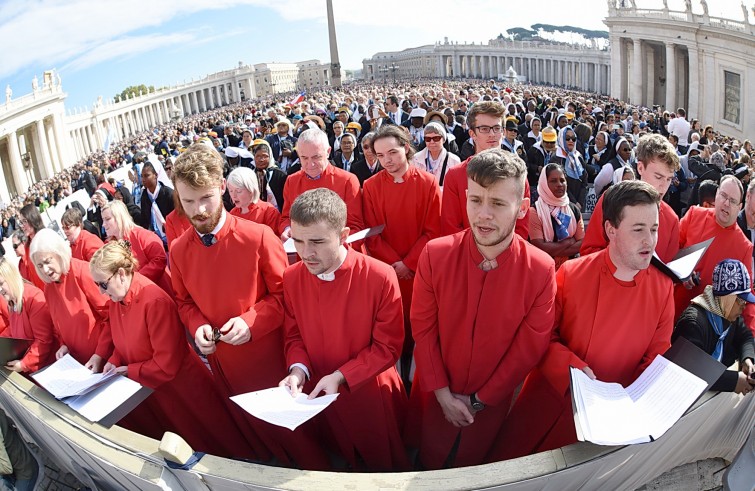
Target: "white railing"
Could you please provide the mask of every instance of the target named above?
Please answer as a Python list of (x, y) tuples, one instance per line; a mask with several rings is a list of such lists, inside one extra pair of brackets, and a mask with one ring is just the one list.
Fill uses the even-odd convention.
[(704, 14), (699, 14), (688, 11), (672, 11), (665, 9), (637, 9), (629, 7), (609, 10), (608, 17), (623, 17), (654, 18), (670, 20), (681, 22), (690, 22), (728, 30), (746, 33), (754, 31), (754, 27), (749, 21), (749, 12), (747, 21), (719, 17), (715, 17)]

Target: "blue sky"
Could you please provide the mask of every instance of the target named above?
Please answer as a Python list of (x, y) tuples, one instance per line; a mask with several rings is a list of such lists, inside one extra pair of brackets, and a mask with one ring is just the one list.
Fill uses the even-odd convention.
[[(16, 97), (30, 92), (34, 74), (41, 80), (44, 69), (56, 68), (61, 75), (64, 89), (68, 94), (66, 108), (90, 106), (101, 95), (107, 99), (131, 84), (169, 85), (233, 67), (239, 63), (292, 62), (315, 58), (325, 62), (329, 61), (325, 0), (278, 0), (273, 2), (258, 0), (159, 0), (148, 2), (128, 0), (28, 0), (22, 1), (0, 0), (0, 46), (5, 46), (0, 61), (0, 90), (10, 83)], [(569, 24), (589, 29), (606, 29), (601, 22), (607, 11), (605, 0), (582, 0), (578, 2), (539, 0), (522, 9), (523, 4), (498, 0), (440, 0), (407, 2), (403, 0), (334, 0), (340, 58), (345, 69), (361, 69), (361, 60), (379, 51), (397, 50), (437, 42), (447, 36), (453, 41), (483, 43), (511, 27), (527, 27), (534, 23)], [(709, 0), (710, 14), (739, 18), (743, 16), (737, 0)], [(636, 0), (639, 6), (662, 5), (661, 0)], [(683, 9), (683, 0), (667, 0), (672, 9)], [(698, 0), (694, 0), (693, 11), (702, 12)]]

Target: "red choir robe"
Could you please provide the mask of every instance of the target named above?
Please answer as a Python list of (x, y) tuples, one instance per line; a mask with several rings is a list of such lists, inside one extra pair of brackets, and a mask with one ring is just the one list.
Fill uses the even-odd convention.
[(30, 240), (25, 244), (23, 260), (24, 268), (19, 267), (19, 270), (23, 278), (31, 282), (41, 290), (45, 290), (45, 284), (38, 275), (35, 267), (29, 255), (31, 240)]
[[(440, 236), (440, 189), (433, 175), (410, 165), (401, 183), (396, 183), (388, 171), (382, 170), (364, 182), (363, 195), (363, 203), (365, 226), (370, 227), (386, 224), (382, 233), (367, 239), (367, 250), (370, 255), (390, 265), (401, 260), (412, 272), (416, 271), (419, 257), (428, 241)], [(400, 279), (399, 284), (402, 297), (406, 334), (404, 348), (411, 350), (411, 330), (409, 320), (409, 312), (412, 295), (413, 279)]]
[[(660, 259), (665, 262), (671, 261), (679, 250), (679, 219), (673, 209), (665, 202), (661, 200), (659, 215), (658, 239), (655, 251)], [(602, 206), (604, 195), (601, 195), (596, 204), (585, 233), (580, 252), (582, 256), (605, 249), (609, 243), (604, 231)]]
[(8, 311), (6, 300), (2, 299), (3, 304), (9, 317), (9, 328), (5, 329), (0, 335), (4, 337), (27, 339), (33, 340), (32, 344), (21, 360), (27, 371), (32, 372), (36, 371), (47, 366), (55, 361), (55, 354), (59, 346), (53, 323), (48, 306), (42, 291), (30, 283), (25, 283), (23, 287), (22, 308), (21, 312)]
[[(193, 338), (200, 326), (207, 324), (218, 329), (233, 317), (241, 317), (250, 328), (251, 341), (237, 346), (218, 341), (216, 351), (207, 357), (215, 378), (226, 397), (277, 386), (286, 370), (283, 348), (283, 294), (282, 277), (288, 261), (280, 240), (269, 228), (225, 213), (225, 222), (215, 237), (217, 242), (209, 247), (205, 246), (194, 229), (176, 239), (170, 252), (173, 285), (181, 321)], [(276, 427), (248, 416), (247, 420), (255, 431), (249, 438), (261, 437), (265, 444), (283, 464), (288, 464), (292, 457), (302, 467), (322, 469), (328, 467), (324, 457), (317, 451), (309, 452), (305, 445), (297, 448), (290, 445), (293, 439), (289, 430)], [(265, 460), (267, 451), (256, 442), (254, 446), (258, 459)], [(228, 404), (235, 415), (241, 410), (229, 399)]]
[(339, 387), (339, 398), (311, 424), (320, 426), (327, 436), (324, 440), (336, 442), (337, 452), (356, 470), (360, 469), (357, 456), (361, 457), (367, 471), (408, 471), (410, 467), (401, 436), (407, 401), (402, 382), (394, 366), (400, 354), (404, 336), (400, 293), (395, 272), (387, 265), (350, 249), (342, 266), (336, 271), (334, 281), (325, 281), (310, 273), (301, 262), (291, 266), (284, 275), (285, 335), (285, 349), (287, 366), (300, 363), (308, 368), (311, 378), (304, 388), (305, 393), (310, 392), (322, 377), (340, 370), (347, 382)]
[(275, 232), (277, 233), (280, 228), (280, 213), (276, 207), (267, 202), (261, 200), (256, 203), (249, 205), (249, 211), (246, 213), (242, 213), (240, 208), (236, 207), (231, 210), (229, 214), (248, 220), (268, 226)]
[(489, 457), (490, 461), (503, 460), (562, 447), (577, 442), (571, 400), (569, 366), (581, 369), (589, 366), (599, 380), (629, 386), (653, 360), (669, 348), (674, 323), (672, 281), (652, 266), (638, 272), (632, 282), (622, 281), (614, 277), (616, 269), (610, 258), (608, 248), (599, 252), (568, 261), (557, 271), (556, 324), (546, 355), (527, 378)]
[[(431, 241), (421, 254), (415, 280), (411, 319), (415, 343), (416, 373), (411, 393), (408, 430), (419, 430), (419, 435), (407, 433), (411, 445), (419, 444), (419, 460), (426, 469), (442, 468), (458, 438), (458, 449), (452, 466), (468, 466), (482, 463), (507, 415), (514, 391), (538, 362), (548, 347), (555, 315), (554, 299), (556, 291), (554, 259), (515, 234), (510, 246), (497, 257), (498, 267), (485, 273), (479, 266), (484, 260), (475, 243), (471, 229)], [(467, 395), (475, 393), (488, 407), (474, 415), (474, 423), (464, 428), (456, 428), (446, 420), (433, 392), (447, 386), (452, 393)]]
[[(753, 245), (743, 233), (737, 223), (726, 228), (720, 227), (715, 218), (715, 210), (692, 205), (680, 222), (679, 247), (683, 248), (691, 246), (714, 237), (716, 237), (700, 260), (696, 269), (700, 274), (700, 280), (699, 285), (691, 289), (687, 289), (681, 284), (675, 285), (674, 295), (675, 305), (675, 320), (679, 317), (692, 299), (702, 293), (706, 285), (711, 285), (713, 270), (718, 263), (725, 259), (735, 259), (741, 261), (747, 268), (751, 278), (753, 278), (752, 264), (753, 258)], [(748, 303), (743, 313), (743, 317), (747, 326), (755, 333), (755, 304)]]
[[(466, 209), (467, 200), (466, 193), (468, 188), (467, 167), (470, 157), (461, 164), (448, 170), (445, 177), (442, 195), (441, 222), (441, 235), (450, 235), (461, 231), (470, 227)], [(529, 206), (524, 217), (516, 221), (515, 232), (524, 239), (528, 239), (529, 227)], [(530, 184), (525, 180), (525, 187), (524, 198), (530, 198)]]
[(361, 189), (356, 175), (329, 164), (318, 179), (312, 179), (302, 170), (290, 175), (285, 183), (283, 192), (284, 198), (284, 205), (281, 215), (281, 223), (278, 231), (281, 235), (285, 229), (290, 226), (290, 209), (297, 197), (307, 190), (319, 188), (326, 188), (335, 192), (343, 199), (347, 206), (347, 225), (352, 233), (364, 229), (362, 209)]
[(0, 296), (0, 333), (4, 332), (4, 331), (10, 327), (10, 317), (9, 312), (8, 305), (4, 298), (5, 297)]
[(90, 261), (95, 252), (104, 245), (103, 241), (98, 237), (82, 228), (78, 237), (75, 243), (71, 244), (72, 257), (78, 259), (86, 261)]
[(121, 302), (109, 302), (110, 329), (114, 346), (113, 354), (108, 361), (117, 367), (126, 366), (128, 378), (155, 390), (139, 407), (135, 418), (126, 417), (126, 421), (137, 419), (130, 426), (141, 433), (159, 440), (165, 431), (177, 432), (194, 450), (226, 457), (238, 457), (248, 455), (250, 450), (214, 384), (210, 373), (199, 358), (188, 345), (175, 303), (163, 290), (141, 274), (134, 273), (128, 293)]
[(177, 210), (173, 210), (166, 218), (164, 226), (168, 244), (168, 248), (170, 248), (174, 240), (181, 236), (185, 231), (193, 228), (188, 218)]
[(44, 291), (51, 315), (62, 345), (67, 346), (70, 355), (82, 364), (86, 364), (94, 353), (107, 360), (112, 352), (112, 341), (107, 328), (108, 318), (107, 297), (101, 293), (91, 276), (87, 262), (72, 257), (69, 272), (61, 276), (60, 281), (47, 284)]
[(167, 269), (167, 256), (162, 241), (155, 233), (136, 225), (125, 239), (130, 242), (132, 251), (138, 262), (138, 272), (145, 276), (159, 286), (173, 298), (174, 294), (170, 274)]

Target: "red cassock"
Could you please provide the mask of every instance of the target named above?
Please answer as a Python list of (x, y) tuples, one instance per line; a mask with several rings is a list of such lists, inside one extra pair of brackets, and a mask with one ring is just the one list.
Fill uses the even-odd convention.
[[(458, 450), (451, 466), (479, 465), (490, 449), (508, 412), (514, 390), (541, 358), (548, 346), (554, 321), (556, 288), (554, 259), (515, 234), (510, 247), (497, 257), (498, 268), (486, 272), (478, 268), (484, 259), (475, 244), (471, 230), (431, 241), (421, 254), (415, 280), (411, 319), (415, 343), (416, 373), (411, 393), (408, 431), (419, 430), (419, 434), (407, 434), (411, 446), (419, 444), (419, 459), (426, 469), (442, 468), (458, 438)], [(472, 425), (460, 429), (447, 422), (433, 392), (447, 386), (452, 393), (467, 395), (475, 393), (488, 407), (476, 414)]]
[(126, 238), (131, 244), (132, 253), (138, 262), (138, 272), (145, 276), (163, 289), (169, 296), (173, 297), (174, 295), (170, 274), (167, 269), (167, 256), (162, 241), (155, 233), (138, 226), (135, 226)]
[(102, 294), (92, 279), (87, 262), (72, 257), (68, 274), (62, 275), (60, 281), (47, 284), (44, 292), (54, 324), (59, 334), (61, 344), (67, 346), (72, 357), (83, 364), (87, 363), (94, 353), (107, 360), (112, 352), (112, 342), (106, 325), (108, 321), (107, 297)]
[[(659, 213), (658, 239), (655, 251), (660, 259), (665, 262), (671, 261), (679, 250), (679, 221), (678, 217), (671, 207), (665, 202), (661, 201)], [(590, 219), (590, 223), (586, 229), (580, 252), (582, 256), (605, 249), (609, 243), (604, 231), (602, 206), (604, 195), (600, 195)]]
[[(466, 192), (468, 188), (467, 167), (470, 157), (461, 164), (448, 170), (445, 177), (442, 195), (441, 222), (441, 235), (447, 235), (454, 234), (470, 227), (469, 221), (466, 209), (467, 203)], [(524, 239), (528, 239), (529, 229), (529, 206), (524, 217), (516, 221), (515, 232)], [(530, 184), (525, 180), (525, 187), (524, 198), (530, 198)]]
[(256, 203), (250, 204), (247, 213), (242, 213), (240, 208), (236, 207), (231, 210), (230, 214), (238, 217), (268, 226), (275, 232), (277, 233), (280, 228), (280, 213), (276, 207), (267, 202), (261, 200)]
[(141, 433), (159, 440), (165, 431), (177, 432), (196, 451), (208, 452), (218, 456), (235, 457), (249, 455), (250, 449), (227, 409), (224, 401), (213, 383), (211, 374), (189, 346), (174, 301), (159, 287), (139, 273), (134, 273), (129, 291), (121, 303), (109, 301), (110, 329), (114, 346), (113, 354), (108, 361), (117, 367), (126, 366), (128, 378), (155, 390), (139, 407), (131, 427)]
[(36, 268), (30, 258), (29, 254), (31, 241), (29, 241), (25, 244), (23, 261), (25, 268), (18, 267), (23, 278), (31, 282), (41, 290), (45, 290), (45, 283), (40, 278), (37, 273)]
[[(226, 397), (277, 386), (287, 371), (283, 351), (283, 294), (282, 277), (288, 261), (280, 240), (269, 228), (225, 213), (225, 222), (216, 235), (216, 243), (209, 247), (205, 246), (195, 231), (185, 233), (175, 241), (170, 252), (173, 285), (182, 322), (193, 338), (199, 326), (207, 324), (220, 329), (230, 318), (241, 317), (250, 328), (251, 342), (236, 346), (219, 341), (216, 351), (207, 357), (214, 375)], [(317, 452), (308, 452), (306, 448), (287, 445), (293, 440), (290, 431), (248, 417), (255, 432), (282, 463), (287, 464), (292, 457), (302, 467), (326, 468), (324, 457)], [(258, 458), (263, 459), (266, 451), (257, 445), (255, 449)], [(229, 399), (231, 410), (238, 414), (239, 408)]]
[[(30, 283), (25, 283), (23, 287), (22, 304), (22, 311), (17, 313), (13, 311), (8, 312), (10, 325), (8, 329), (4, 330), (0, 336), (25, 339), (32, 339), (33, 342), (21, 361), (28, 371), (33, 372), (45, 367), (55, 361), (55, 354), (59, 345), (48, 306), (42, 291)], [(2, 298), (2, 303), (7, 312), (7, 302)]]
[(10, 326), (10, 322), (8, 305), (4, 298), (5, 297), (0, 296), (0, 333), (4, 332)]
[(95, 252), (104, 245), (103, 241), (98, 237), (82, 228), (78, 238), (75, 243), (71, 244), (72, 257), (78, 259), (86, 261), (90, 261)]
[(290, 226), (290, 209), (297, 197), (307, 190), (319, 188), (326, 188), (335, 192), (343, 199), (347, 206), (347, 225), (352, 233), (364, 229), (362, 209), (361, 189), (356, 175), (329, 164), (322, 173), (319, 179), (312, 179), (303, 171), (299, 171), (289, 176), (285, 183), (283, 192), (284, 196), (284, 205), (281, 215), (281, 223), (278, 231), (281, 235), (285, 229)]
[[(715, 210), (692, 205), (680, 222), (680, 248), (685, 248), (715, 237), (712, 243), (700, 260), (696, 269), (700, 274), (700, 280), (699, 285), (691, 289), (687, 289), (681, 284), (675, 285), (674, 296), (676, 309), (674, 319), (678, 319), (684, 309), (688, 306), (693, 298), (702, 293), (706, 285), (711, 285), (713, 270), (718, 263), (725, 259), (735, 259), (741, 261), (747, 268), (752, 279), (753, 244), (745, 237), (740, 228), (736, 223), (726, 228), (720, 227), (715, 218)], [(755, 305), (748, 303), (743, 313), (746, 325), (755, 333)]]
[(190, 221), (182, 214), (178, 213), (178, 210), (174, 210), (166, 216), (165, 227), (165, 232), (168, 243), (168, 248), (170, 248), (174, 240), (181, 236), (185, 231), (193, 228)]
[[(385, 228), (382, 233), (367, 240), (367, 250), (370, 255), (390, 265), (401, 260), (412, 272), (416, 271), (419, 257), (428, 241), (440, 236), (440, 210), (441, 202), (439, 186), (433, 175), (411, 165), (404, 175), (402, 183), (396, 183), (393, 178), (385, 169), (365, 181), (363, 191), (363, 203), (365, 226), (370, 227), (384, 224)], [(407, 330), (406, 343), (410, 341), (409, 309), (411, 304), (413, 280), (399, 280), (404, 310), (404, 318)]]
[[(286, 364), (302, 363), (310, 370), (311, 380), (305, 385), (305, 392), (310, 392), (322, 377), (339, 370), (347, 381), (340, 386), (338, 399), (311, 423), (328, 434), (324, 441), (336, 441), (337, 451), (354, 469), (389, 472), (409, 470), (409, 462), (401, 437), (407, 402), (402, 383), (394, 366), (400, 354), (404, 336), (401, 299), (395, 272), (387, 265), (350, 249), (342, 266), (337, 270), (333, 281), (325, 281), (310, 273), (301, 262), (289, 267), (284, 276), (285, 330)], [(363, 467), (357, 462), (361, 456)]]
[(561, 447), (577, 441), (572, 409), (569, 374), (569, 366), (580, 369), (589, 366), (599, 380), (629, 386), (653, 360), (669, 348), (673, 326), (672, 281), (652, 266), (637, 273), (633, 281), (621, 281), (614, 277), (616, 269), (610, 258), (608, 248), (599, 252), (568, 261), (557, 271), (556, 326), (546, 355), (528, 377), (497, 440), (497, 445), (489, 457), (491, 461), (508, 459)]

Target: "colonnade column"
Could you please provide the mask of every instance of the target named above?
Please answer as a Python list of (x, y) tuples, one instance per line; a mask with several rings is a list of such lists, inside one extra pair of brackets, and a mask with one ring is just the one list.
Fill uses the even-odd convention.
[(18, 141), (18, 136), (16, 130), (14, 130), (8, 134), (9, 144), (9, 152), (11, 164), (11, 169), (16, 189), (19, 194), (24, 192), (31, 186), (27, 179), (20, 156), (20, 151)]
[(639, 39), (633, 39), (633, 45), (632, 74), (631, 81), (630, 102), (635, 105), (641, 104), (642, 84), (642, 41)]
[(676, 81), (676, 56), (674, 43), (668, 42), (666, 44), (666, 75), (665, 106), (666, 110), (675, 111), (676, 107), (676, 103), (675, 99), (677, 86)]

